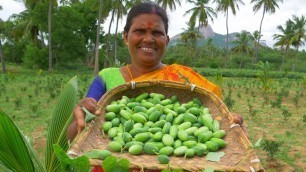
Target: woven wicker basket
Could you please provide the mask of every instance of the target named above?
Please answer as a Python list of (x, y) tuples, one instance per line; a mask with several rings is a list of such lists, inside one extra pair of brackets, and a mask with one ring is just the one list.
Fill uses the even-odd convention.
[[(177, 96), (179, 101), (183, 103), (187, 102), (196, 97), (200, 99), (205, 106), (208, 107), (213, 117), (219, 121), (221, 129), (225, 130), (227, 134), (224, 139), (227, 143), (227, 146), (219, 151), (223, 151), (225, 154), (219, 162), (206, 161), (205, 157), (196, 157), (189, 159), (185, 159), (182, 157), (170, 157), (170, 169), (182, 169), (188, 171), (201, 171), (209, 167), (217, 171), (264, 171), (254, 151), (250, 146), (250, 143), (240, 127), (231, 127), (233, 123), (233, 119), (231, 114), (222, 100), (209, 91), (194, 85), (169, 81), (145, 81), (135, 83), (133, 82), (118, 86), (108, 92), (102, 97), (98, 103), (102, 111), (102, 115), (98, 117), (92, 122), (88, 124), (86, 129), (75, 139), (69, 152), (69, 155), (80, 156), (84, 153), (93, 149), (107, 149), (109, 141), (110, 141), (108, 137), (102, 137), (101, 126), (104, 120), (105, 108), (111, 101), (120, 99), (124, 95), (130, 97), (134, 97), (142, 93), (147, 92), (149, 93), (154, 92), (161, 93), (169, 97), (173, 95)], [(144, 155), (134, 156), (127, 153), (112, 153), (112, 155), (125, 158), (129, 160), (131, 164), (131, 168), (150, 169), (168, 169), (169, 165), (159, 164), (155, 155)], [(101, 160), (94, 159), (90, 159), (90, 163), (92, 166), (101, 165)]]

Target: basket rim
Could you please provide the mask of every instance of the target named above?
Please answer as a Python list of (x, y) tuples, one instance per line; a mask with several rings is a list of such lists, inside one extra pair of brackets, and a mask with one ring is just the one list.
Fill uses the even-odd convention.
[[(106, 105), (112, 99), (114, 95), (132, 89), (139, 89), (147, 87), (152, 87), (156, 86), (163, 87), (168, 87), (172, 89), (178, 89), (187, 90), (207, 96), (211, 99), (213, 103), (218, 103), (216, 107), (218, 110), (222, 111), (223, 115), (227, 117), (231, 121), (233, 121), (233, 117), (231, 113), (223, 102), (222, 99), (217, 96), (212, 92), (202, 87), (198, 86), (194, 84), (162, 80), (150, 80), (148, 81), (144, 81), (136, 82), (132, 81), (115, 87), (107, 91), (100, 99), (97, 104), (101, 109), (101, 113), (105, 112)], [(71, 149), (69, 151), (74, 153), (78, 156), (76, 152), (82, 152), (81, 147), (83, 143), (89, 136), (90, 132), (94, 131), (94, 123), (100, 119), (96, 118), (93, 123), (88, 124), (88, 130), (84, 130), (73, 140)], [(240, 127), (236, 127), (241, 133), (240, 137), (241, 141), (244, 145), (242, 146), (251, 145), (250, 141)], [(90, 164), (95, 166), (96, 165), (101, 164), (101, 160), (94, 159), (90, 159)], [(262, 166), (258, 163), (255, 171), (261, 171), (263, 170)], [(236, 166), (236, 170), (243, 171), (242, 169), (238, 170)], [(228, 167), (230, 166), (225, 166)], [(231, 169), (226, 169), (229, 170)]]

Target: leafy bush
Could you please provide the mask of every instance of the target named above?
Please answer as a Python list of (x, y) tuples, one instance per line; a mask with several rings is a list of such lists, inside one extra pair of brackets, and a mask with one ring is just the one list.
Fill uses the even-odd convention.
[(46, 49), (40, 49), (32, 44), (30, 44), (26, 47), (25, 54), (23, 59), (23, 63), (26, 67), (31, 68), (36, 68), (47, 69), (48, 65), (48, 50)]
[(260, 61), (257, 65), (258, 65), (259, 69), (257, 74), (260, 81), (261, 81), (262, 85), (262, 90), (265, 92), (269, 90), (271, 90), (273, 81), (270, 74), (271, 72), (270, 68), (270, 64), (266, 61), (266, 63), (264, 63)]
[(282, 142), (266, 139), (265, 139), (261, 142), (261, 146), (262, 150), (266, 151), (269, 157), (269, 158), (273, 159), (275, 156), (280, 150), (281, 149), (279, 149), (282, 144)]
[(219, 65), (215, 62), (211, 62), (209, 65), (210, 68), (215, 69), (219, 68)]
[(260, 61), (268, 61), (270, 63), (279, 63), (277, 64), (281, 63), (282, 59), (283, 58), (279, 55), (281, 54), (274, 54), (268, 53), (270, 54), (265, 54), (265, 56), (261, 57), (260, 56)]

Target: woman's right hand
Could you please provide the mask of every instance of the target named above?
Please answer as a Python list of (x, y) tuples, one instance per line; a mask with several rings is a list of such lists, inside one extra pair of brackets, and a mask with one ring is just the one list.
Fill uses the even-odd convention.
[(85, 98), (81, 100), (81, 102), (76, 105), (73, 111), (74, 115), (74, 120), (70, 125), (68, 128), (67, 133), (67, 139), (69, 140), (73, 140), (77, 134), (79, 134), (85, 127), (85, 115), (86, 115), (82, 108), (83, 107), (87, 109), (90, 112), (95, 115), (99, 115), (101, 114), (101, 110), (100, 109), (97, 105), (97, 101), (95, 99), (91, 98)]

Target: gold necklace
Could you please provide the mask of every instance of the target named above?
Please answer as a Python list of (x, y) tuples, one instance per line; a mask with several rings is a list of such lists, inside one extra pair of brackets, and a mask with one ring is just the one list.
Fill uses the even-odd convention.
[(134, 81), (134, 78), (130, 70), (130, 64), (128, 64), (127, 67), (127, 69), (130, 75), (132, 81), (133, 79)]

